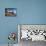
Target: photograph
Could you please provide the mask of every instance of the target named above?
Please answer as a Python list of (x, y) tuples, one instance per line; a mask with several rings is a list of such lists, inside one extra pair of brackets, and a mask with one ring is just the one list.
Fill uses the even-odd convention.
[(5, 8), (5, 16), (16, 16), (16, 8)]

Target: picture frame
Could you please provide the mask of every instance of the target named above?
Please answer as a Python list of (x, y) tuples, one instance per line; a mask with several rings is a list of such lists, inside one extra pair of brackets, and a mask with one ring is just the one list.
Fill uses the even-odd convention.
[[(31, 41), (46, 41), (46, 24), (18, 24), (18, 37), (19, 38), (18, 41), (20, 42), (21, 40), (31, 40)], [(28, 35), (26, 35), (26, 36), (28, 36), (27, 38), (23, 37), (23, 36), (25, 36), (25, 35), (22, 35), (21, 31), (22, 32), (22, 30), (27, 31), (28, 30), (28, 33), (27, 33)], [(34, 32), (31, 34), (31, 32)], [(23, 38), (21, 39), (22, 36)], [(29, 36), (31, 36), (30, 38)], [(37, 36), (36, 38), (35, 36)], [(24, 33), (24, 32), (23, 32)], [(30, 35), (29, 34), (30, 34)], [(38, 36), (39, 35), (39, 36)], [(33, 37), (32, 36), (33, 36)], [(39, 37), (39, 38), (38, 38)], [(34, 38), (34, 39), (33, 38)], [(42, 38), (42, 39), (41, 39)], [(37, 39), (37, 40), (36, 40)]]
[(11, 16), (9, 17), (13, 16), (16, 16), (17, 14), (17, 8), (5, 8), (5, 16)]

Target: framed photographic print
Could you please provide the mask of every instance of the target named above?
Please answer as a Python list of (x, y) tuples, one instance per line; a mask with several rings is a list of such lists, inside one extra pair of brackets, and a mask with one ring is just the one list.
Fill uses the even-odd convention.
[(5, 8), (5, 16), (16, 16), (16, 8)]
[(24, 40), (28, 40), (35, 41), (46, 41), (46, 25), (44, 24), (19, 24), (18, 27), (19, 32), (18, 30), (18, 32), (19, 36), (17, 37), (21, 40), (18, 41)]

